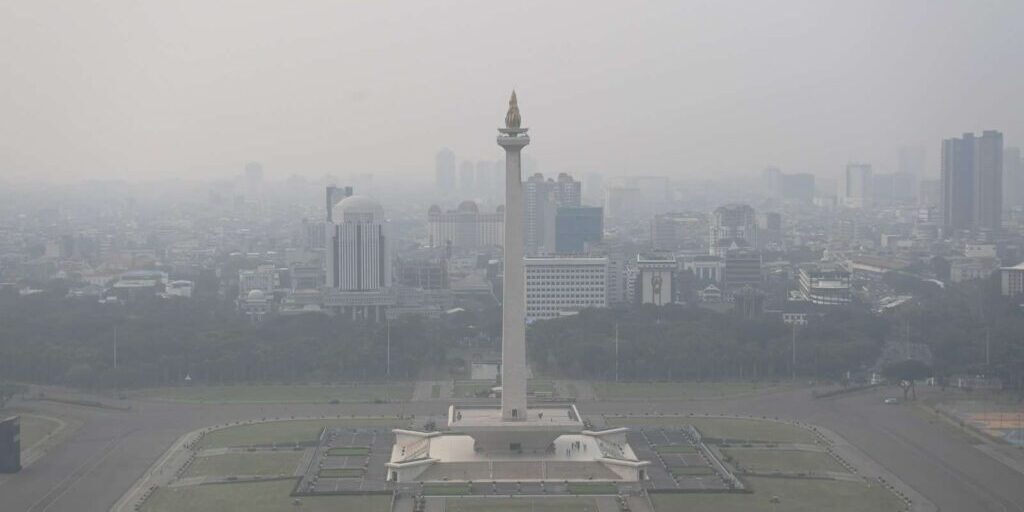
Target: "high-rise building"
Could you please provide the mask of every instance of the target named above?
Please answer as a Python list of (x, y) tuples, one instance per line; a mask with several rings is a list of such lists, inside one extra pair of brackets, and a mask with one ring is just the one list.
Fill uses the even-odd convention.
[(594, 308), (607, 307), (607, 274), (608, 260), (604, 258), (551, 257), (553, 258), (525, 258), (526, 284), (526, 317), (528, 322), (555, 317), (586, 308)]
[(1005, 147), (1003, 154), (1003, 208), (1010, 209), (1024, 206), (1024, 162), (1022, 162), (1020, 148), (1014, 147)]
[(1001, 226), (1003, 137), (999, 131), (984, 131), (981, 137), (976, 137), (971, 133), (966, 133), (960, 138), (944, 139), (942, 146), (942, 204), (943, 226), (947, 233), (957, 230), (974, 229), (998, 230)]
[(672, 257), (644, 256), (638, 254), (636, 262), (636, 297), (640, 304), (666, 305), (674, 302), (673, 291), (673, 278), (675, 271), (678, 267), (676, 260)]
[(644, 200), (641, 190), (636, 187), (614, 186), (606, 189), (605, 208), (605, 212), (607, 217), (610, 222), (627, 222), (637, 220), (642, 217), (643, 211), (650, 209), (644, 207)]
[(435, 184), (438, 190), (444, 194), (450, 194), (454, 192), (456, 188), (456, 157), (453, 151), (447, 148), (444, 148), (437, 153), (435, 160)]
[(487, 247), (499, 246), (503, 243), (504, 233), (504, 207), (499, 207), (495, 212), (487, 213), (480, 212), (477, 204), (472, 201), (463, 201), (457, 209), (444, 212), (436, 205), (430, 207), (428, 211), (428, 246), (433, 247), (445, 247), (450, 243), (452, 247), (473, 249)]
[(576, 254), (583, 254), (586, 244), (599, 242), (603, 236), (603, 208), (599, 207), (566, 206), (557, 208), (555, 228), (555, 252), (561, 255)]
[(581, 207), (581, 182), (575, 180), (569, 175), (565, 173), (560, 173), (553, 185), (554, 189), (554, 197), (557, 207), (561, 208), (566, 207)]
[(528, 255), (541, 255), (553, 253), (555, 249), (555, 226), (557, 207), (554, 180), (545, 180), (542, 174), (538, 173), (529, 177), (523, 184), (523, 188), (525, 212), (525, 249)]
[(896, 199), (902, 201), (908, 201), (916, 198), (919, 190), (918, 183), (926, 173), (926, 149), (922, 146), (903, 146), (899, 148), (895, 187)]
[(332, 217), (334, 207), (342, 200), (353, 195), (353, 188), (350, 186), (341, 187), (333, 185), (326, 186), (325, 195), (325, 202), (326, 218), (327, 222), (334, 222)]
[(723, 279), (723, 289), (729, 293), (745, 286), (757, 288), (761, 287), (762, 281), (762, 273), (761, 269), (762, 261), (761, 254), (756, 251), (745, 249), (733, 249), (727, 251), (724, 258)]
[(392, 266), (389, 240), (383, 208), (375, 201), (367, 197), (355, 195), (345, 199), (335, 206), (333, 214), (335, 221), (332, 239), (329, 251), (327, 281), (329, 287), (343, 291), (363, 291), (378, 290), (390, 287), (392, 278)]
[(488, 196), (494, 192), (494, 162), (487, 160), (481, 160), (476, 162), (475, 167), (475, 186), (478, 192), (484, 196)]
[(843, 184), (843, 190), (841, 196), (843, 205), (850, 208), (863, 208), (870, 207), (873, 196), (873, 185), (872, 168), (870, 164), (860, 163), (851, 163), (846, 166), (845, 177)]
[(733, 248), (747, 248), (752, 249), (758, 247), (758, 228), (755, 210), (747, 204), (732, 204), (719, 207), (714, 212), (710, 221), (709, 254), (724, 257), (726, 252)]
[(815, 175), (807, 173), (797, 173), (793, 174), (783, 174), (781, 180), (781, 195), (782, 199), (796, 201), (805, 204), (812, 204), (814, 200), (815, 190)]

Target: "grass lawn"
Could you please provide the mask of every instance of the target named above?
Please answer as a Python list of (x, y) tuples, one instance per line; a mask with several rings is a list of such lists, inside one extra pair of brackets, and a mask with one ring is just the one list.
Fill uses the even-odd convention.
[(459, 498), (446, 500), (445, 512), (593, 512), (597, 510), (597, 506), (595, 500), (591, 498), (575, 498), (546, 497), (542, 498)]
[(369, 454), (370, 450), (368, 447), (335, 447), (328, 450), (327, 455), (332, 456), (364, 456)]
[(697, 449), (691, 445), (678, 444), (674, 445), (661, 445), (654, 448), (658, 453), (665, 454), (692, 453), (696, 453)]
[(364, 474), (364, 470), (360, 468), (326, 468), (328, 469), (323, 469), (318, 472), (318, 476), (322, 478), (361, 478)]
[[(755, 492), (751, 494), (651, 494), (656, 512), (774, 512), (778, 511), (793, 512), (895, 512), (904, 510), (902, 502), (881, 486), (857, 482), (750, 477), (746, 479)], [(769, 500), (773, 496), (779, 496), (780, 503), (774, 506)]]
[(778, 384), (743, 382), (716, 382), (712, 383), (692, 382), (671, 382), (641, 383), (609, 382), (595, 381), (593, 385), (597, 397), (602, 400), (641, 399), (647, 400), (670, 399), (705, 399), (780, 390), (788, 388), (790, 384)]
[(302, 442), (315, 442), (324, 426), (351, 427), (370, 427), (393, 428), (408, 426), (408, 421), (395, 418), (371, 418), (367, 419), (287, 420), (236, 426), (212, 432), (206, 435), (201, 442), (200, 448), (241, 447), (255, 445), (292, 445)]
[(268, 475), (293, 475), (303, 453), (299, 451), (282, 451), (280, 452), (244, 453), (234, 453), (219, 455), (197, 457), (188, 470), (186, 476), (190, 477), (199, 476)]
[(454, 382), (453, 393), (453, 398), (463, 398), (476, 397), (480, 393), (486, 392), (497, 385), (493, 380), (457, 380)]
[(678, 466), (674, 467), (670, 467), (669, 472), (678, 477), (685, 476), (697, 476), (712, 475), (716, 474), (713, 468), (706, 466)]
[(612, 494), (618, 494), (618, 488), (616, 485), (609, 483), (586, 483), (570, 482), (567, 486), (568, 494), (580, 494), (584, 495), (589, 494), (599, 495)]
[(301, 509), (293, 505), (289, 494), (295, 484), (295, 480), (280, 480), (282, 481), (191, 486), (174, 488), (160, 487), (142, 507), (142, 512), (275, 512), (297, 510), (304, 512), (334, 512), (344, 510), (367, 512), (390, 512), (391, 495), (310, 497), (301, 498)]
[(470, 489), (468, 484), (425, 484), (422, 488), (424, 495), (431, 496), (460, 496), (470, 494)]
[(57, 420), (41, 416), (20, 414), (21, 449), (26, 450), (43, 440), (46, 436), (52, 433), (58, 428), (60, 424)]
[(814, 444), (817, 439), (813, 433), (802, 428), (778, 422), (747, 419), (700, 417), (649, 417), (607, 418), (608, 426), (653, 426), (678, 427), (689, 424), (697, 428), (704, 437), (745, 441), (784, 443), (801, 443)]
[(723, 453), (733, 457), (744, 468), (756, 471), (807, 472), (819, 472), (828, 471), (845, 473), (849, 472), (827, 453), (810, 451), (765, 449), (730, 449), (723, 449)]
[(246, 385), (198, 386), (156, 388), (141, 390), (133, 393), (140, 398), (145, 398), (189, 402), (266, 402), (270, 403), (291, 402), (328, 402), (332, 400), (338, 400), (342, 402), (370, 402), (378, 400), (407, 401), (412, 397), (413, 382), (392, 382), (387, 384), (383, 383), (361, 383), (330, 385)]

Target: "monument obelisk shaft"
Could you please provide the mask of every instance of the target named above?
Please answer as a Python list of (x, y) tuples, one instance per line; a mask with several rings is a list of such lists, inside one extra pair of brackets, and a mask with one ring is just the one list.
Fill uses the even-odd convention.
[(504, 129), (499, 129), (500, 134), (496, 142), (506, 151), (506, 184), (504, 222), (504, 263), (502, 327), (502, 420), (507, 421), (522, 421), (527, 420), (525, 340), (525, 302), (524, 247), (524, 208), (521, 172), (521, 149), (530, 143), (526, 128), (520, 128), (521, 120), (514, 90), (510, 99)]

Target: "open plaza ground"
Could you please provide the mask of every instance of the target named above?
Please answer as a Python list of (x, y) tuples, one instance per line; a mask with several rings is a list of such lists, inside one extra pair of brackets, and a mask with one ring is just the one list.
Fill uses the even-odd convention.
[(217, 448), (278, 445), (283, 446), (309, 444), (315, 443), (322, 429), (329, 426), (336, 426), (342, 428), (375, 428), (388, 429), (408, 426), (409, 421), (396, 418), (347, 418), (343, 419), (276, 421), (237, 426), (214, 431), (206, 435), (201, 442), (200, 448)]
[(236, 385), (214, 386), (189, 386), (158, 388), (140, 390), (132, 395), (145, 399), (154, 399), (187, 402), (216, 402), (277, 403), (296, 402), (300, 403), (317, 402), (327, 403), (336, 400), (340, 402), (368, 402), (405, 401), (411, 398), (414, 382), (392, 382), (390, 383), (359, 383), (328, 385)]
[(576, 498), (548, 497), (541, 498), (529, 497), (519, 498), (450, 498), (445, 500), (445, 512), (593, 512), (598, 511), (596, 501), (592, 498)]
[[(747, 494), (740, 493), (730, 494), (669, 494), (655, 493), (650, 496), (657, 512), (814, 512), (898, 512), (904, 510), (904, 504), (894, 495), (880, 486), (861, 482), (776, 478), (749, 477), (744, 480), (754, 492)], [(772, 497), (778, 497), (778, 503), (772, 503)]]
[(368, 512), (391, 512), (391, 495), (304, 497), (297, 503), (289, 494), (295, 484), (294, 478), (270, 482), (254, 482), (202, 485), (158, 489), (142, 508), (141, 512), (278, 512), (282, 511), (323, 512), (351, 511)]

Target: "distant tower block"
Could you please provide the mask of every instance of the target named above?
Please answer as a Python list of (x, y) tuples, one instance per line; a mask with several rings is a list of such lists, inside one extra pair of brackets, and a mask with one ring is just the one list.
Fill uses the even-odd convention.
[(506, 180), (505, 209), (502, 338), (502, 420), (507, 421), (525, 421), (527, 417), (527, 393), (525, 347), (525, 303), (524, 250), (524, 211), (521, 169), (521, 149), (530, 143), (526, 128), (521, 128), (521, 119), (514, 90), (510, 99), (504, 127), (496, 141), (506, 152)]

